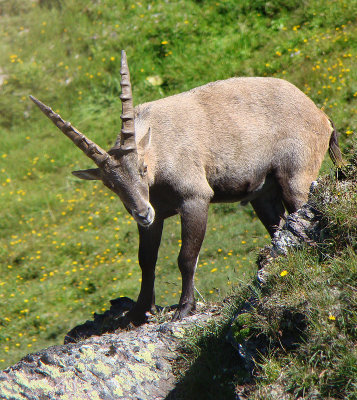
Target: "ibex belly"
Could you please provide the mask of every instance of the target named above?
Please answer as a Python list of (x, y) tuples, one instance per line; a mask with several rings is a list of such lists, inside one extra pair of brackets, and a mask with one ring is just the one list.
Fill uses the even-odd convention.
[(239, 201), (245, 204), (255, 199), (267, 191), (273, 188), (276, 190), (278, 185), (272, 174), (269, 174), (258, 179), (236, 180), (229, 179), (217, 182), (213, 185), (214, 195), (211, 201), (212, 203), (227, 202), (235, 202)]

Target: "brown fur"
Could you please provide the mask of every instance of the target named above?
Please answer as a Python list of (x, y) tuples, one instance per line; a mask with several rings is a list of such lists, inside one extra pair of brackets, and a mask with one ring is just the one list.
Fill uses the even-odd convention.
[[(199, 187), (200, 195), (211, 199), (216, 191), (228, 200), (244, 200), (251, 195), (269, 173), (274, 173), (284, 187), (285, 181), (291, 179), (307, 181), (299, 196), (302, 203), (306, 200), (307, 188), (316, 176), (329, 144), (331, 133), (331, 127), (324, 113), (317, 108), (311, 100), (295, 87), (286, 81), (270, 78), (233, 78), (228, 80), (215, 82), (178, 95), (141, 105), (136, 108), (136, 133), (138, 140), (151, 128), (151, 145), (145, 157), (149, 167), (149, 181), (153, 183), (168, 182), (175, 186), (178, 192), (186, 195), (195, 194)], [(142, 118), (145, 114), (150, 116)]]

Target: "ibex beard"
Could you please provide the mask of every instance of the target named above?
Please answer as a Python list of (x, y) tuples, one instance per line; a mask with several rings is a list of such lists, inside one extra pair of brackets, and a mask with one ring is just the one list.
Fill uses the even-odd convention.
[(103, 184), (119, 196), (126, 208), (138, 224), (139, 238), (139, 262), (142, 272), (141, 290), (137, 302), (127, 315), (127, 320), (139, 325), (146, 320), (146, 313), (155, 307), (154, 283), (156, 262), (165, 219), (176, 214), (181, 215), (181, 247), (177, 263), (182, 276), (182, 294), (172, 320), (180, 319), (195, 311), (194, 277), (197, 260), (205, 234), (209, 204), (213, 202), (250, 202), (271, 237), (280, 225), (285, 212), (292, 213), (306, 202), (310, 185), (316, 178), (327, 149), (335, 163), (342, 164), (342, 158), (337, 139), (337, 133), (331, 121), (306, 95), (293, 85), (284, 80), (272, 78), (233, 78), (208, 84), (183, 93), (140, 105), (134, 109), (129, 71), (125, 52), (122, 50), (121, 71), (122, 129), (110, 151), (104, 150), (34, 97), (30, 97), (43, 112), (67, 136), (96, 164), (97, 168), (72, 172), (79, 178), (89, 180), (101, 180)]

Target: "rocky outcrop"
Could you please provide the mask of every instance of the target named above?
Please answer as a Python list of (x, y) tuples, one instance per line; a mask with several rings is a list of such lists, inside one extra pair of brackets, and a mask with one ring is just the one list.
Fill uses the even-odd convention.
[[(277, 231), (272, 239), (270, 246), (267, 246), (260, 251), (257, 262), (258, 270), (255, 284), (259, 289), (263, 288), (269, 275), (267, 266), (277, 257), (287, 255), (289, 249), (297, 249), (304, 245), (317, 246), (324, 241), (326, 233), (324, 229), (323, 216), (320, 211), (315, 208), (313, 192), (319, 185), (317, 181), (311, 185), (309, 201), (301, 208), (294, 213), (287, 216), (285, 223), (282, 228)], [(245, 302), (232, 320), (230, 327), (227, 334), (227, 339), (238, 352), (244, 364), (245, 369), (249, 374), (253, 373), (255, 366), (255, 360), (259, 359), (259, 355), (265, 355), (273, 345), (264, 334), (255, 335), (251, 332), (244, 332), (245, 323), (244, 319), (248, 317), (253, 308), (257, 307), (257, 303), (255, 293)], [(280, 310), (274, 309), (275, 314), (279, 311), (280, 315), (279, 332), (280, 330), (279, 344), (286, 350), (291, 350), (297, 345), (301, 338), (306, 327), (305, 314), (297, 310), (287, 310), (283, 308)], [(269, 313), (268, 307), (259, 311), (264, 315)], [(237, 398), (244, 400), (249, 398), (242, 395)]]
[(313, 182), (310, 189), (310, 196), (308, 202), (302, 207), (294, 213), (287, 216), (285, 223), (282, 228), (275, 232), (273, 239), (272, 237), (271, 245), (264, 248), (259, 252), (257, 263), (258, 269), (257, 279), (260, 284), (264, 284), (266, 272), (264, 267), (275, 258), (282, 255), (286, 255), (291, 248), (297, 249), (303, 245), (317, 246), (318, 243), (322, 243), (325, 239), (325, 233), (323, 223), (323, 217), (320, 211), (315, 207), (313, 193), (319, 186), (319, 182)]
[[(131, 399), (152, 400), (165, 399), (174, 388), (176, 380), (172, 370), (172, 363), (177, 357), (176, 351), (181, 341), (187, 327), (205, 323), (213, 317), (212, 311), (206, 311), (203, 307), (199, 307), (199, 311), (194, 315), (187, 318), (182, 322), (158, 322), (150, 321), (146, 324), (129, 330), (119, 330), (112, 334), (107, 333), (100, 336), (91, 336), (84, 340), (74, 343), (51, 347), (40, 352), (28, 355), (19, 362), (0, 373), (0, 399), (15, 400), (19, 399), (38, 400), (52, 399), (57, 400), (78, 399), (105, 400)], [(89, 337), (88, 325), (84, 324), (76, 329), (77, 336), (82, 331)], [(117, 309), (120, 299), (116, 303)], [(99, 329), (93, 325), (92, 329)]]

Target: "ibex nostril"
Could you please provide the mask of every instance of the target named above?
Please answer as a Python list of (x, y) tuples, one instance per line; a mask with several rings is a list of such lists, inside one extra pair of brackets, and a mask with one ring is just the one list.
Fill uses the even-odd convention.
[(144, 219), (148, 217), (146, 216), (148, 216), (150, 212), (150, 208), (148, 207), (146, 210), (141, 212), (137, 213), (138, 217)]
[(132, 213), (136, 221), (140, 224), (146, 226), (150, 225), (153, 221), (154, 219), (155, 213), (152, 207), (150, 206), (144, 211), (133, 211)]

